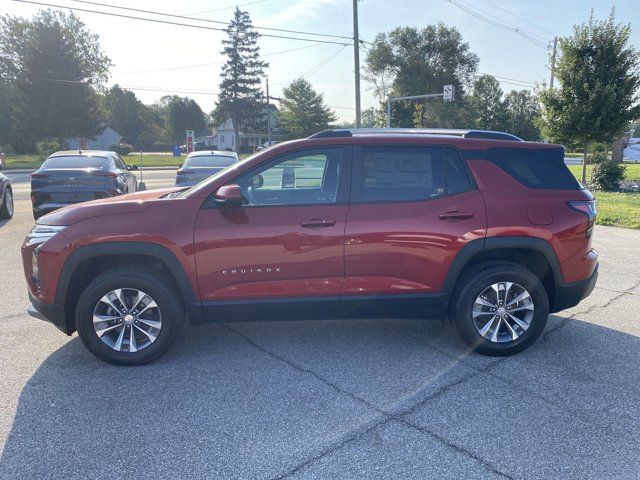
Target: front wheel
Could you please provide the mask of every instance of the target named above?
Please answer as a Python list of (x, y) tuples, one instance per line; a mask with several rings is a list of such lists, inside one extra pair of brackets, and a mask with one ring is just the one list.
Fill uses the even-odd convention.
[(103, 273), (90, 283), (80, 296), (76, 310), (76, 328), (83, 343), (95, 356), (107, 362), (122, 365), (141, 365), (154, 360), (165, 352), (184, 325), (184, 310), (183, 303), (171, 281), (162, 275), (141, 269), (130, 267), (118, 267)]
[(12, 219), (14, 212), (14, 202), (11, 188), (7, 187), (5, 191), (2, 206), (0, 209), (0, 219)]
[(453, 299), (451, 317), (463, 340), (471, 347), (480, 353), (495, 356), (505, 356), (517, 353), (527, 348), (539, 337), (545, 327), (549, 313), (549, 302), (547, 292), (536, 275), (519, 265), (505, 262), (498, 264), (483, 263), (474, 267), (460, 279), (459, 286)]

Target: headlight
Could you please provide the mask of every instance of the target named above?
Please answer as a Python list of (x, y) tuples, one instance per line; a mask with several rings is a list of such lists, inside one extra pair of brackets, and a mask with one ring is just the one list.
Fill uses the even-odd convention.
[(30, 244), (37, 244), (42, 243), (51, 238), (66, 228), (66, 226), (53, 226), (36, 224), (31, 231), (26, 237)]

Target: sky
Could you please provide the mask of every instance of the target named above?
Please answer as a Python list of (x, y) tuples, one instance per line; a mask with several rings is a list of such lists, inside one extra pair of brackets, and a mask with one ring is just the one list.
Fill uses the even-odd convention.
[[(109, 84), (119, 84), (134, 91), (143, 102), (151, 104), (166, 93), (193, 97), (207, 113), (214, 108), (219, 81), (219, 74), (224, 58), (220, 52), (224, 32), (167, 25), (81, 12), (76, 12), (93, 32), (99, 35), (101, 47), (113, 62)], [(456, 27), (480, 59), (479, 72), (498, 76), (504, 90), (532, 88), (535, 82), (549, 81), (549, 52), (546, 48), (518, 34), (483, 21), (445, 0), (359, 0), (360, 38), (371, 42), (378, 33), (390, 31), (399, 26), (423, 27), (439, 22)], [(94, 0), (101, 3), (220, 21), (230, 21), (235, 5), (249, 12), (254, 25), (258, 26), (346, 36), (353, 35), (352, 0), (184, 0), (180, 1), (160, 0)], [(302, 75), (320, 92), (342, 121), (353, 121), (355, 115), (353, 47), (289, 39), (260, 37), (259, 42), (261, 52), (270, 65), (266, 71), (272, 96), (279, 97), (284, 86)], [(640, 8), (637, 0), (608, 1), (604, 0), (464, 0), (463, 3), (502, 23), (508, 24), (544, 42), (551, 42), (554, 36), (569, 36), (573, 25), (586, 21), (592, 8), (597, 18), (606, 18), (614, 5), (618, 22), (632, 23), (631, 43), (640, 50)], [(0, 13), (29, 17), (42, 7), (6, 0), (0, 0)], [(105, 8), (72, 0), (39, 0), (50, 4), (158, 18), (150, 15)], [(370, 85), (362, 80), (362, 109), (378, 104)], [(343, 40), (327, 37), (306, 37), (340, 42)], [(263, 31), (267, 33), (303, 37), (304, 35)], [(361, 50), (361, 64), (363, 67), (367, 51)], [(220, 24), (198, 23), (215, 27)]]

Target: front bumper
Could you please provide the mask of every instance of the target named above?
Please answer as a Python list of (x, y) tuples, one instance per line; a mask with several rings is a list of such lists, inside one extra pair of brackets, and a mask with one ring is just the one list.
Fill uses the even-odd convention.
[(62, 306), (57, 304), (44, 304), (40, 302), (30, 294), (29, 295), (30, 303), (28, 309), (28, 314), (32, 317), (49, 322), (56, 326), (60, 330), (69, 336), (73, 333), (70, 329)]
[(597, 281), (598, 275), (598, 264), (597, 264), (591, 276), (584, 280), (558, 285), (555, 292), (555, 296), (552, 308), (549, 310), (553, 313), (575, 306), (592, 293)]

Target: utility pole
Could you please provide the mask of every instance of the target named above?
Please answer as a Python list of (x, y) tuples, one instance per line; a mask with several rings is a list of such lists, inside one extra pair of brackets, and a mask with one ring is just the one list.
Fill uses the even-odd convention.
[(550, 86), (550, 90), (553, 90), (554, 86), (554, 80), (555, 70), (556, 58), (557, 48), (558, 38), (556, 35), (554, 38), (552, 56), (551, 69)]
[(361, 124), (361, 109), (360, 86), (360, 70), (359, 47), (360, 44), (359, 39), (358, 14), (358, 0), (353, 0), (353, 31), (354, 61), (355, 83), (355, 101), (356, 115), (355, 122), (356, 128), (360, 128)]
[(266, 100), (267, 110), (266, 114), (267, 118), (267, 145), (271, 145), (271, 129), (270, 106), (269, 83), (268, 77), (267, 76), (266, 83)]

